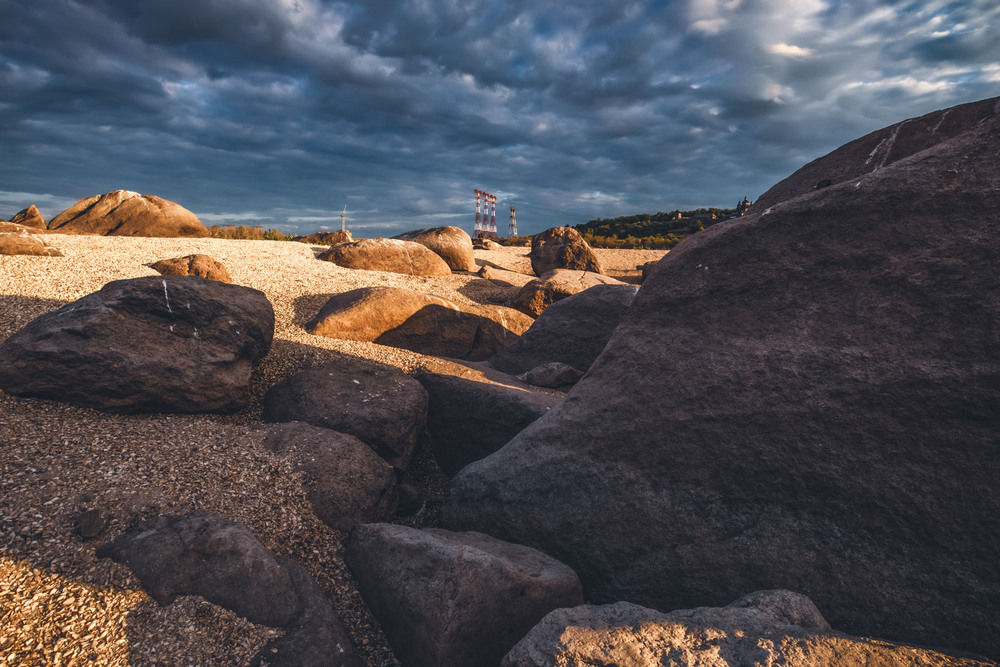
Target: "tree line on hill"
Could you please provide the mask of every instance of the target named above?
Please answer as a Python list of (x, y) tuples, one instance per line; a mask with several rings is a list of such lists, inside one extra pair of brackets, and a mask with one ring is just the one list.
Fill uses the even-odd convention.
[(701, 208), (687, 211), (659, 212), (655, 214), (639, 214), (606, 219), (600, 218), (592, 220), (574, 227), (592, 247), (619, 249), (671, 249), (688, 236), (734, 216), (738, 209)]

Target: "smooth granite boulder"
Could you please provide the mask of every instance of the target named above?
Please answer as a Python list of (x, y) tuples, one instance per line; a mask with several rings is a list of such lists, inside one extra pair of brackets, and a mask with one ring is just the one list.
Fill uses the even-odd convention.
[(82, 200), (72, 207), (62, 212), (49, 221), (47, 229), (63, 233), (151, 237), (208, 237), (211, 233), (192, 212), (173, 202), (151, 195), (144, 195), (131, 191), (120, 190), (95, 196)]

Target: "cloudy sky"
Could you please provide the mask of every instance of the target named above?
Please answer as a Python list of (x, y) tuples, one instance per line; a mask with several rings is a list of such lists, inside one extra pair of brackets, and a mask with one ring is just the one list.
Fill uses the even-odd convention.
[(510, 204), (516, 205), (521, 234), (602, 217), (708, 206), (731, 207), (746, 194), (752, 199), (806, 162), (874, 129), (937, 109), (1000, 94), (1000, 4), (996, 0), (918, 1), (868, 0), (508, 0), (0, 0), (0, 219), (35, 203), (47, 219), (83, 197), (123, 188), (175, 200), (211, 224), (227, 221), (302, 231), (338, 226), (343, 207), (356, 237), (388, 235), (420, 227), (454, 224), (473, 231), (475, 188), (497, 193), (500, 233), (506, 232)]

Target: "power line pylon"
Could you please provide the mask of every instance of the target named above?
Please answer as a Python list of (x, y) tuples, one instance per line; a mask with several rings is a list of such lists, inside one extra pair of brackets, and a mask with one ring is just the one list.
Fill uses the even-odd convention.
[(494, 195), (490, 195), (490, 209), (491, 207), (489, 227), (488, 226), (487, 235), (492, 238), (498, 238), (498, 235), (496, 223), (496, 207), (497, 197)]
[(515, 210), (515, 206), (510, 205), (510, 222), (508, 232), (508, 238), (514, 238), (518, 237), (517, 226), (516, 221)]
[(476, 212), (475, 217), (474, 237), (478, 238), (482, 238), (484, 235), (481, 212), (481, 198), (484, 193), (477, 189), (476, 188), (475, 193)]

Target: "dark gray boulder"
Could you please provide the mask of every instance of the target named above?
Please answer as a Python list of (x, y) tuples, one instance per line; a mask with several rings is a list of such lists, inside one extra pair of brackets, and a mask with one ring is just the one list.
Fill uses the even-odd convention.
[(431, 446), (437, 463), (446, 474), (453, 475), (467, 464), (486, 457), (499, 449), (526, 427), (547, 413), (558, 404), (563, 397), (537, 391), (528, 391), (489, 381), (480, 377), (467, 377), (455, 374), (422, 371), (415, 376), (428, 392), (429, 400), (427, 426)]
[(264, 447), (276, 454), (290, 460), (295, 470), (301, 471), (304, 490), (317, 516), (326, 524), (341, 531), (348, 531), (356, 524), (388, 520), (394, 515), (398, 496), (396, 473), (392, 467), (382, 459), (366, 444), (354, 436), (300, 422), (291, 422), (269, 426), (259, 434)]
[(550, 362), (561, 362), (585, 373), (604, 348), (635, 297), (638, 288), (630, 285), (598, 285), (557, 301), (540, 314), (528, 330), (489, 360), (490, 365), (506, 373), (519, 374)]
[(527, 383), (535, 386), (551, 388), (563, 387), (574, 384), (581, 379), (585, 373), (569, 365), (561, 362), (548, 362), (535, 367), (517, 377)]
[(945, 654), (937, 651), (862, 637), (853, 637), (832, 631), (809, 598), (785, 590), (757, 591), (725, 607), (679, 610), (665, 614), (626, 602), (597, 606), (588, 605), (552, 611), (505, 656), (501, 667), (554, 667), (558, 665), (586, 665), (590, 667), (617, 667), (623, 665), (702, 665), (716, 667), (744, 667), (752, 665), (782, 665), (788, 667), (841, 667), (849, 665), (872, 667), (988, 667), (996, 664), (982, 659)]
[(574, 567), (594, 602), (626, 600), (661, 609), (723, 604), (749, 590), (782, 588), (799, 591), (813, 599), (833, 625), (847, 632), (1000, 656), (1000, 570), (995, 566), (1000, 547), (1000, 359), (997, 336), (1000, 314), (1000, 116), (994, 111), (964, 132), (861, 177), (814, 191), (708, 229), (676, 247), (647, 280), (601, 356), (556, 409), (527, 428), (499, 452), (468, 466), (454, 478), (440, 522), (454, 530), (477, 530), (542, 549)]
[(335, 363), (320, 366), (292, 375), (270, 389), (263, 399), (263, 419), (270, 422), (284, 422), (299, 421), (353, 435), (374, 449), (376, 453), (400, 471), (407, 469), (427, 419), (428, 396), (421, 384), (395, 367), (357, 359), (345, 358)]
[(299, 564), (291, 560), (274, 556), (264, 548), (244, 524), (231, 522), (210, 513), (198, 511), (179, 517), (162, 516), (140, 530), (126, 534), (98, 549), (97, 557), (107, 557), (126, 565), (137, 575), (146, 591), (161, 605), (169, 605), (179, 595), (198, 595), (255, 623), (286, 629), (286, 634), (265, 646), (257, 656), (257, 665), (264, 659), (269, 665), (360, 667), (363, 663), (323, 592)]
[(453, 533), (435, 528), (421, 530), (392, 524), (364, 524), (353, 530), (345, 547), (345, 558), (364, 598), (378, 620), (401, 663), (415, 667), (459, 667), (495, 665), (516, 642), (553, 609), (583, 603), (579, 580), (571, 569), (540, 552), (524, 546), (506, 543), (478, 533)]
[(852, 183), (892, 165), (898, 161), (970, 131), (997, 114), (1000, 96), (936, 111), (883, 128), (850, 142), (802, 167), (793, 174), (775, 185), (757, 199), (748, 212), (759, 214), (778, 203), (848, 181)]
[(274, 312), (266, 296), (259, 290), (192, 277), (156, 276), (109, 282), (99, 291), (39, 317), (0, 344), (0, 389), (12, 394), (53, 399), (85, 406), (124, 412), (233, 412), (248, 405), (251, 369), (269, 351), (274, 331)]

